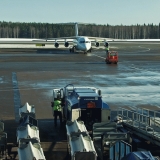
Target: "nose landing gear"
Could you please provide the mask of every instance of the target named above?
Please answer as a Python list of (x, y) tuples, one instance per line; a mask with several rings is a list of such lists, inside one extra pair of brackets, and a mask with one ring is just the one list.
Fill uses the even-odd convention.
[(87, 52), (91, 53), (92, 52), (92, 48), (88, 49), (90, 50), (84, 52), (84, 54), (87, 54)]

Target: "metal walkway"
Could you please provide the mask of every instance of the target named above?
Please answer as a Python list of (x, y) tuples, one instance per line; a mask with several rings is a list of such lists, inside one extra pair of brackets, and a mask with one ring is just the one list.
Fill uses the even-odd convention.
[(131, 131), (134, 134), (144, 139), (145, 139), (150, 142), (159, 146), (160, 146), (160, 111), (148, 110), (150, 109), (142, 108), (137, 108), (137, 110), (129, 110), (125, 108), (119, 108), (117, 115), (122, 118), (122, 122), (123, 126), (127, 128), (127, 130)]

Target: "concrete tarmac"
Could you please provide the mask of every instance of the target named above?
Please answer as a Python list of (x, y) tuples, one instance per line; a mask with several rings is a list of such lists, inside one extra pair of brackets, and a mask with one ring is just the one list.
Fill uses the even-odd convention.
[(50, 53), (45, 52), (42, 54), (31, 52), (0, 52), (0, 117), (4, 122), (6, 131), (8, 135), (8, 141), (9, 147), (8, 154), (13, 158), (18, 159), (16, 148), (17, 150), (16, 141), (16, 129), (18, 125), (19, 116), (17, 111), (19, 105), (23, 105), (27, 102), (32, 105), (35, 105), (36, 117), (40, 131), (40, 140), (47, 160), (52, 158), (59, 159), (67, 159), (67, 147), (65, 129), (58, 128), (54, 128), (54, 123), (50, 103), (52, 99), (52, 89), (66, 86), (68, 84), (73, 84), (76, 86), (87, 86), (96, 87), (102, 90), (102, 96), (105, 102), (107, 102), (112, 110), (115, 110), (119, 107), (127, 107), (135, 110), (138, 107), (143, 107), (151, 109), (160, 110), (160, 50), (160, 43), (128, 43), (126, 44), (112, 43), (110, 50), (116, 50), (119, 54), (119, 61), (117, 65), (113, 64), (105, 64), (105, 57), (106, 55), (104, 51), (95, 51), (86, 55), (82, 53), (76, 53), (72, 54), (67, 51), (57, 51)]

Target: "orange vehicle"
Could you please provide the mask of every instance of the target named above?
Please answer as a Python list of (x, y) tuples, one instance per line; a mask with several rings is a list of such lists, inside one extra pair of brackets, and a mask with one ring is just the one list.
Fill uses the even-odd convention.
[(118, 52), (116, 51), (108, 51), (107, 56), (105, 61), (107, 64), (111, 64), (112, 63), (117, 64), (118, 62)]

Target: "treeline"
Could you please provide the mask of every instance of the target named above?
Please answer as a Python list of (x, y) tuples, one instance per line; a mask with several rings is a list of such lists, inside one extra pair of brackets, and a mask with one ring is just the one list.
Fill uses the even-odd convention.
[[(16, 22), (18, 23), (10, 22), (0, 21), (0, 38), (43, 38), (62, 37), (75, 36), (75, 29), (73, 25), (63, 25), (44, 23), (22, 23)], [(119, 39), (159, 39), (160, 37), (160, 22), (159, 25), (148, 24), (140, 25), (139, 24), (135, 25), (125, 26), (127, 25), (119, 25), (113, 26), (108, 24), (106, 25), (98, 25), (94, 24), (86, 25), (78, 25), (79, 29), (79, 35), (98, 37), (114, 38)]]

